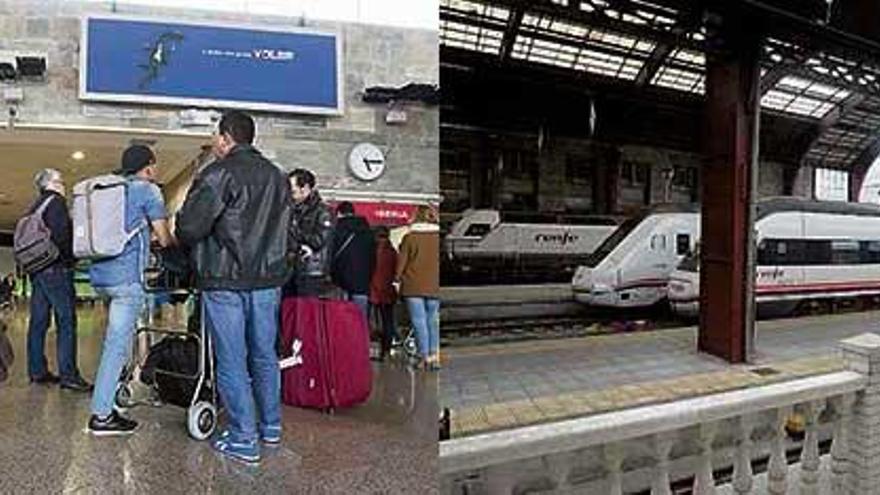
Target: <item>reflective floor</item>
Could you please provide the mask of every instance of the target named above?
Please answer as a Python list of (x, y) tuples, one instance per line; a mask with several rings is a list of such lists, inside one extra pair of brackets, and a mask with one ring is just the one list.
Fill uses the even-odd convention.
[[(88, 395), (27, 383), (25, 360), (26, 313), (20, 311), (3, 315), (17, 356), (11, 379), (0, 386), (0, 494), (35, 493), (203, 493), (406, 494), (437, 493), (437, 374), (413, 373), (398, 363), (376, 364), (373, 395), (366, 405), (332, 415), (288, 407), (283, 410), (284, 436), (281, 447), (263, 449), (263, 462), (256, 468), (221, 458), (204, 442), (191, 441), (186, 432), (184, 410), (173, 406), (158, 407), (140, 406), (128, 414), (141, 423), (138, 433), (126, 438), (95, 438), (84, 432), (89, 413)], [(104, 321), (103, 310), (84, 307), (79, 310), (79, 365), (85, 377), (91, 381), (98, 364)], [(50, 330), (46, 348), (51, 370), (55, 371), (54, 330)]]

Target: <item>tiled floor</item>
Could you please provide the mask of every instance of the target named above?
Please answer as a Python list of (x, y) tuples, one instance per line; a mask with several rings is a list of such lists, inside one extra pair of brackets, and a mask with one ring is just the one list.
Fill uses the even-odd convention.
[[(413, 374), (396, 365), (377, 366), (373, 396), (367, 405), (330, 416), (286, 406), (283, 413), (284, 439), (280, 448), (263, 450), (263, 462), (256, 468), (219, 458), (206, 443), (193, 441), (186, 434), (183, 410), (170, 406), (160, 408), (138, 407), (130, 415), (142, 423), (138, 433), (128, 438), (94, 438), (83, 431), (88, 415), (88, 396), (26, 383), (24, 368), (24, 340), (26, 320), (21, 313), (9, 317), (17, 359), (11, 381), (0, 385), (0, 494), (37, 493), (78, 493), (91, 494), (127, 493), (190, 494), (198, 493), (299, 494), (392, 494), (437, 493), (437, 445), (436, 374)], [(82, 373), (89, 379), (93, 378), (102, 337), (102, 312), (97, 310), (81, 310), (80, 315), (80, 356)], [(54, 332), (50, 331), (47, 355), (54, 369)]]
[[(696, 329), (688, 328), (639, 333), (449, 349), (441, 386), (441, 405), (452, 410), (453, 436), (464, 436), (482, 432), (543, 422), (696, 395), (757, 385), (840, 369), (843, 365), (837, 356), (836, 345), (841, 339), (864, 332), (880, 330), (880, 313), (873, 312), (787, 320), (759, 322), (757, 359), (754, 366), (730, 366), (721, 360), (695, 352)], [(774, 373), (762, 377), (751, 370), (759, 366), (773, 368)]]

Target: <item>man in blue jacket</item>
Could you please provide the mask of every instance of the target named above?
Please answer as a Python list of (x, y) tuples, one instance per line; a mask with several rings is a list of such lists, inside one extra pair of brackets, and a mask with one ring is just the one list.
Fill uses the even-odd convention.
[(156, 182), (159, 178), (156, 158), (151, 149), (143, 145), (132, 145), (125, 150), (122, 156), (122, 167), (116, 172), (127, 178), (125, 201), (125, 223), (127, 232), (136, 232), (126, 244), (121, 254), (115, 257), (93, 262), (90, 268), (90, 281), (98, 294), (110, 300), (107, 328), (91, 406), (92, 415), (88, 424), (88, 430), (95, 436), (132, 434), (138, 426), (137, 422), (121, 415), (114, 407), (115, 397), (121, 374), (130, 352), (137, 319), (143, 310), (145, 299), (144, 272), (149, 254), (151, 231), (155, 234), (161, 246), (166, 247), (176, 243), (169, 229), (163, 196)]

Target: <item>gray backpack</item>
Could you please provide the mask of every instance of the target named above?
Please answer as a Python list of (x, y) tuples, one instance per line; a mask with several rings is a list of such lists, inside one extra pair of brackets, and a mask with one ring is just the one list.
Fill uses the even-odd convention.
[(76, 258), (95, 260), (116, 257), (122, 253), (126, 245), (141, 229), (137, 228), (130, 232), (126, 230), (125, 220), (127, 179), (117, 175), (103, 175), (79, 182), (74, 186), (72, 211), (73, 229), (73, 253)]
[(13, 252), (16, 263), (28, 274), (37, 272), (51, 265), (60, 255), (58, 248), (51, 239), (51, 233), (43, 218), (43, 214), (54, 197), (50, 196), (31, 213), (23, 217), (17, 222), (13, 239)]

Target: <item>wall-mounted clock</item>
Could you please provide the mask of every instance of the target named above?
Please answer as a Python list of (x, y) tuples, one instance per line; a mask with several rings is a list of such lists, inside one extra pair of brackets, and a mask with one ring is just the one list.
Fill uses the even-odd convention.
[(360, 143), (353, 148), (349, 156), (349, 168), (352, 174), (357, 178), (364, 181), (371, 181), (376, 179), (381, 176), (385, 169), (385, 157), (381, 150), (376, 146), (370, 143)]

